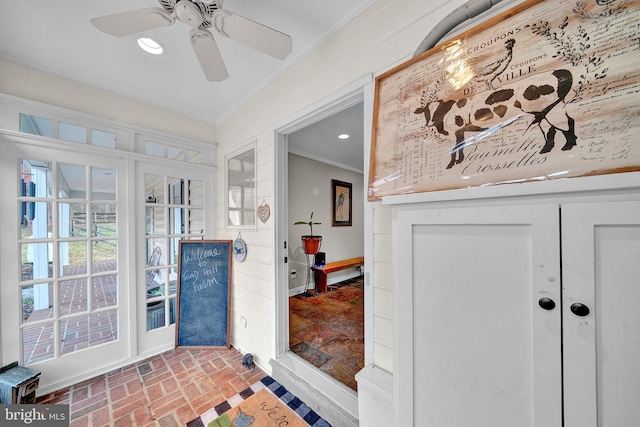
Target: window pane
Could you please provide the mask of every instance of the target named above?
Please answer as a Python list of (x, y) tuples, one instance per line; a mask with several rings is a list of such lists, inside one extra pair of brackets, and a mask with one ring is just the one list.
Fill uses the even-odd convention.
[(145, 154), (154, 156), (159, 157), (164, 157), (164, 144), (157, 143), (152, 141), (146, 140), (145, 143)]
[(86, 278), (78, 278), (80, 279), (64, 280), (59, 283), (59, 303), (60, 316), (70, 315), (75, 313), (86, 312), (88, 308), (87, 301), (87, 282)]
[(107, 148), (116, 148), (116, 136), (114, 133), (102, 131), (100, 130), (92, 129), (91, 141), (92, 145), (100, 146)]
[(59, 243), (60, 273), (61, 276), (65, 276), (85, 274), (87, 273), (87, 241), (62, 242)]
[(91, 218), (92, 224), (92, 235), (96, 237), (116, 237), (117, 233), (116, 209), (116, 205), (102, 204), (94, 204), (92, 207), (92, 214)]
[(165, 230), (164, 209), (163, 207), (149, 207), (149, 205), (146, 209), (146, 234), (163, 234)]
[(53, 341), (54, 326), (53, 322), (42, 325), (24, 327), (22, 330), (23, 346), (23, 359), (25, 364), (30, 364), (49, 359), (54, 357), (54, 339)]
[(164, 238), (157, 238), (155, 239), (151, 238), (147, 240), (147, 267), (161, 266), (165, 264), (164, 257)]
[(203, 153), (198, 151), (188, 150), (187, 155), (187, 160), (189, 163), (196, 164), (203, 164)]
[(47, 292), (49, 288), (52, 288), (52, 283), (43, 283), (45, 284), (25, 286), (21, 287), (22, 307), (22, 317), (23, 323), (27, 323), (52, 318), (53, 316), (53, 311), (51, 307), (49, 307), (48, 294), (46, 302), (37, 304), (41, 308), (36, 308), (35, 301), (36, 296), (34, 290), (40, 287), (45, 287)]
[(228, 220), (227, 225), (244, 225), (251, 226), (255, 225), (255, 215), (251, 215), (246, 212), (236, 212), (239, 210), (248, 210), (255, 211), (255, 149), (250, 149), (231, 158), (227, 159), (227, 198)]
[(87, 190), (86, 179), (86, 168), (83, 166), (64, 164), (59, 164), (59, 197), (63, 198), (86, 199)]
[(145, 175), (145, 192), (147, 201), (151, 200), (155, 203), (161, 204), (164, 203), (164, 190), (163, 192), (164, 184), (164, 178), (161, 176), (149, 175)]
[(21, 271), (22, 273), (21, 280), (24, 281), (39, 279), (44, 279), (53, 277), (53, 270), (50, 264), (53, 261), (52, 256), (53, 251), (51, 243), (36, 243), (34, 244), (21, 244)]
[(147, 304), (147, 331), (149, 331), (165, 326), (165, 301), (151, 302)]
[(53, 137), (53, 121), (48, 119), (20, 113), (19, 118), (19, 130), (20, 132), (51, 137)]
[(60, 237), (87, 237), (87, 225), (86, 204), (79, 204), (59, 203), (59, 233)]
[(93, 263), (92, 268), (93, 273), (99, 272), (116, 271), (117, 269), (117, 248), (115, 240), (99, 240), (92, 243), (92, 259)]
[(92, 200), (116, 200), (116, 172), (112, 170), (96, 168), (92, 168)]
[(174, 238), (170, 238), (169, 240), (170, 246), (170, 257), (169, 264), (176, 264), (178, 263), (178, 259), (179, 241), (182, 239), (178, 237)]
[(80, 126), (69, 124), (63, 122), (59, 122), (59, 139), (75, 142), (82, 143), (86, 143), (86, 128)]
[(51, 163), (42, 161), (21, 159), (20, 161), (21, 189), (21, 196), (47, 198), (51, 198)]
[(167, 156), (169, 159), (180, 160), (184, 160), (184, 156), (185, 150), (181, 148), (171, 146), (167, 146)]
[(175, 316), (176, 308), (176, 298), (171, 298), (169, 299), (170, 309), (170, 324), (175, 324), (175, 320), (176, 314)]
[(176, 295), (177, 287), (177, 268), (175, 267), (170, 267), (169, 270), (169, 295)]
[(105, 312), (94, 313), (87, 316), (82, 316), (60, 321), (60, 330), (62, 338), (61, 354), (68, 354), (80, 350), (106, 343), (118, 340), (118, 327), (117, 310), (110, 310)]
[(169, 192), (169, 199), (168, 204), (184, 204), (183, 191), (183, 180), (176, 178), (168, 178)]
[(190, 180), (189, 185), (188, 202), (191, 207), (200, 207), (204, 206), (204, 195), (203, 182), (201, 181)]
[(106, 275), (106, 276), (93, 277), (93, 308), (95, 309), (114, 306), (117, 305), (117, 275)]
[(189, 234), (201, 234), (204, 229), (204, 209), (190, 209), (189, 212), (189, 231), (188, 229)]
[(169, 208), (169, 234), (182, 234), (184, 231), (184, 209), (180, 208)]
[(53, 229), (52, 218), (52, 204), (48, 202), (19, 202), (19, 206), (21, 214), (21, 238), (24, 239), (32, 237), (51, 237)]

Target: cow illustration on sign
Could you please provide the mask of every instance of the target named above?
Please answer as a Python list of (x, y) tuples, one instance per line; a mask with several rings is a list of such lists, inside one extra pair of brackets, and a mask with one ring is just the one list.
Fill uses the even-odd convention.
[(537, 76), (536, 84), (531, 84), (525, 87), (517, 83), (507, 85), (484, 96), (478, 95), (466, 98), (445, 100), (435, 98), (435, 90), (423, 90), (419, 106), (413, 113), (425, 115), (425, 128), (433, 127), (440, 134), (448, 138), (452, 133), (455, 138), (451, 152), (451, 161), (445, 168), (449, 169), (464, 160), (464, 147), (526, 116), (533, 117), (527, 129), (535, 126), (541, 131), (545, 141), (541, 154), (549, 152), (554, 146), (557, 132), (561, 131), (566, 141), (561, 150), (569, 150), (576, 145), (575, 121), (566, 111), (566, 98), (573, 86), (573, 77), (571, 72), (565, 69), (561, 69)]

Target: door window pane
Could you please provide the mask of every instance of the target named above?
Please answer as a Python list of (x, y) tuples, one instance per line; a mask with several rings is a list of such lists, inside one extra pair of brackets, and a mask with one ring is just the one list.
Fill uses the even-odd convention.
[(86, 167), (82, 166), (66, 164), (60, 164), (58, 169), (59, 173), (58, 184), (59, 185), (58, 192), (60, 198), (86, 199), (87, 192), (86, 177)]
[(53, 283), (44, 283), (44, 284), (24, 286), (21, 286), (22, 312), (22, 319), (23, 323), (35, 322), (52, 318), (53, 316), (53, 311), (49, 304), (48, 300), (43, 304), (38, 304), (39, 308), (36, 308), (35, 299), (37, 297), (36, 292), (38, 288), (45, 287), (48, 289), (52, 289)]
[(149, 331), (165, 326), (165, 301), (163, 300), (161, 301), (151, 302), (147, 304), (147, 330)]
[(117, 310), (104, 311), (60, 321), (60, 333), (62, 337), (61, 355), (62, 355), (83, 349), (118, 340), (118, 327)]
[(24, 239), (40, 235), (40, 237), (47, 237), (51, 236), (53, 231), (52, 214), (51, 210), (53, 205), (49, 202), (28, 202), (24, 201), (19, 203), (19, 207), (21, 214), (21, 237)]
[(26, 326), (22, 328), (23, 358), (25, 364), (30, 364), (53, 358), (55, 356), (54, 333), (53, 322), (49, 322), (44, 324), (31, 326)]
[(93, 278), (93, 307), (94, 309), (110, 307), (117, 305), (117, 277), (114, 273), (113, 275), (98, 276)]
[(92, 168), (92, 191), (91, 195), (92, 200), (115, 200), (116, 190), (116, 172), (112, 170), (96, 168)]
[(112, 271), (117, 271), (117, 244), (116, 240), (99, 240), (93, 241), (92, 248), (92, 273), (98, 273)]
[(86, 278), (80, 278), (76, 279), (66, 280), (59, 282), (59, 306), (60, 316), (63, 316), (87, 311), (87, 282)]
[(24, 244), (24, 243), (20, 245), (21, 255), (21, 281), (27, 281), (41, 279), (45, 279), (53, 277), (53, 270), (50, 263), (53, 261), (53, 252), (51, 243), (30, 243)]
[(163, 234), (165, 231), (164, 223), (165, 225), (164, 214), (164, 207), (152, 207), (146, 206), (146, 223), (147, 225), (146, 230), (146, 234), (150, 235), (151, 234)]
[(92, 214), (91, 218), (92, 224), (92, 235), (95, 237), (116, 237), (117, 233), (116, 208), (116, 205), (104, 204), (92, 204)]
[(63, 276), (79, 275), (87, 273), (87, 243), (86, 239), (81, 241), (74, 241), (68, 242), (64, 241), (59, 243), (60, 275)]
[(87, 237), (87, 225), (86, 204), (79, 204), (59, 203), (59, 237)]

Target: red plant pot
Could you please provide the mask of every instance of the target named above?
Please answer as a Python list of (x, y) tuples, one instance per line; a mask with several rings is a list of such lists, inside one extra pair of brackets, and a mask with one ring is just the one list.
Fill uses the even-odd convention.
[(301, 237), (303, 245), (303, 249), (306, 254), (310, 254), (315, 255), (319, 251), (322, 239), (322, 236), (313, 236), (307, 235)]

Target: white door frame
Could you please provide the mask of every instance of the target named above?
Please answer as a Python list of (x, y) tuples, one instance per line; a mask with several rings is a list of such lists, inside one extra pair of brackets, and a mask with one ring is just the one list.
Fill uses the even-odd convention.
[[(275, 124), (273, 129), (274, 223), (273, 234), (274, 244), (274, 324), (272, 364), (285, 370), (301, 384), (313, 384), (315, 393), (310, 393), (308, 398), (339, 408), (355, 419), (358, 419), (358, 403), (357, 394), (349, 388), (339, 383), (290, 352), (288, 346), (289, 335), (288, 312), (288, 267), (283, 260), (289, 255), (284, 243), (288, 241), (288, 169), (287, 165), (288, 147), (288, 135), (311, 124), (323, 119), (360, 102), (364, 102), (364, 163), (365, 167), (364, 180), (368, 180), (368, 173), (372, 110), (373, 106), (373, 76), (368, 74), (338, 91), (300, 111), (291, 117)], [(365, 364), (372, 362), (373, 336), (371, 332), (373, 323), (372, 293), (370, 289), (372, 262), (365, 262), (365, 285), (369, 290), (365, 295)], [(364, 236), (365, 260), (370, 260), (373, 252), (372, 239), (372, 205), (366, 202), (366, 190), (364, 196)], [(304, 391), (298, 391), (303, 399), (307, 400)]]

